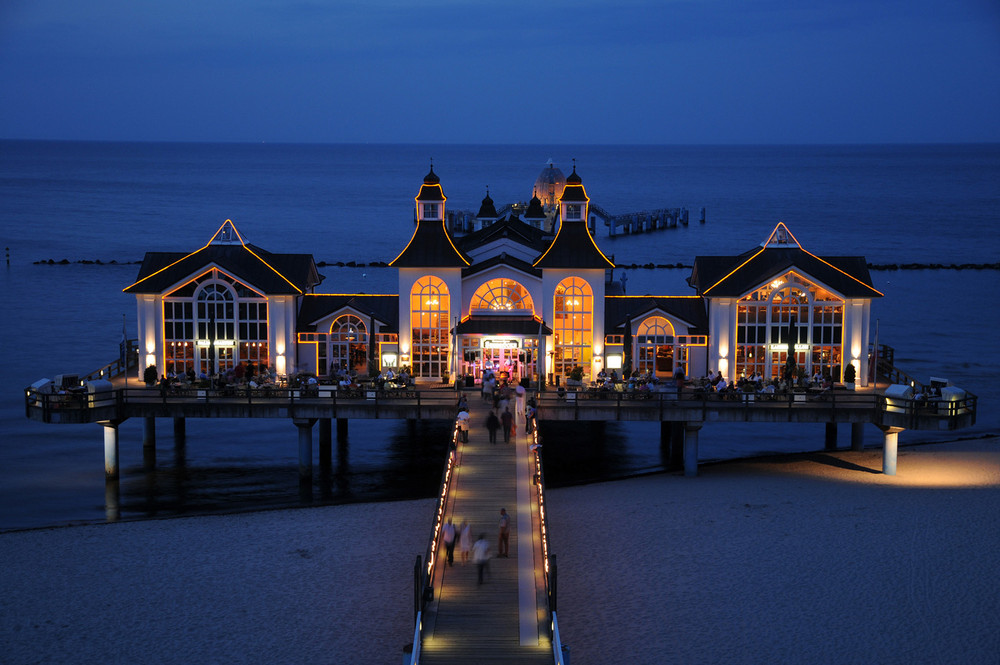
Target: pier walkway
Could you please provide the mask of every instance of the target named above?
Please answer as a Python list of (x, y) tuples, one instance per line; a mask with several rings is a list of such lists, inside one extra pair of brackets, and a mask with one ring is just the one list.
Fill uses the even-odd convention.
[[(497, 444), (490, 445), (485, 422), (490, 408), (473, 395), (470, 401), (470, 430), (468, 443), (458, 442), (450, 486), (440, 520), (452, 519), (457, 531), (464, 520), (470, 523), (473, 543), (482, 533), (489, 544), (490, 558), (483, 585), (477, 583), (477, 567), (470, 558), (463, 564), (460, 548), (456, 546), (453, 566), (449, 566), (439, 536), (435, 541), (436, 554), (433, 558), (433, 599), (424, 603), (415, 662), (425, 665), (456, 663), (554, 663), (540, 526), (541, 516), (533, 479), (535, 471), (534, 453), (530, 448), (533, 438), (525, 434), (523, 416), (517, 423), (517, 435), (505, 444), (502, 432), (497, 433)], [(509, 558), (497, 558), (500, 509), (505, 508), (510, 518)]]

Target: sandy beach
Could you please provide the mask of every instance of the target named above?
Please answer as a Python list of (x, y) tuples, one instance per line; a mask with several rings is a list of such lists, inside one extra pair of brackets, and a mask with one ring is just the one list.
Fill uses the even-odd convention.
[[(900, 448), (898, 476), (881, 475), (881, 451), (821, 453), (763, 458), (702, 466), (698, 479), (667, 474), (548, 492), (552, 550), (559, 558), (559, 622), (574, 665), (621, 663), (996, 663), (1000, 649), (1000, 594), (1000, 441), (994, 439)], [(71, 527), (0, 534), (0, 660), (6, 663), (398, 663), (411, 631), (412, 563), (424, 549), (434, 501), (423, 500)]]

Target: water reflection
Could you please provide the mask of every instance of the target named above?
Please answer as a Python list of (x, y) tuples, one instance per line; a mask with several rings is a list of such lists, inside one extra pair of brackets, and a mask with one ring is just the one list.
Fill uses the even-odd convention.
[[(120, 496), (107, 494), (107, 519), (137, 519), (161, 516), (234, 512), (271, 508), (424, 498), (436, 496), (452, 425), (450, 421), (382, 422), (358, 420), (350, 422), (347, 428), (338, 427), (335, 458), (329, 436), (314, 437), (319, 450), (318, 463), (306, 482), (300, 482), (297, 459), (285, 457), (202, 457), (192, 462), (188, 455), (202, 447), (217, 453), (220, 448), (218, 440), (198, 441), (198, 434), (160, 444), (173, 443), (173, 456), (157, 455), (148, 445), (143, 447), (142, 463), (122, 469)], [(275, 442), (274, 448), (291, 449), (297, 434), (284, 431), (286, 441)]]

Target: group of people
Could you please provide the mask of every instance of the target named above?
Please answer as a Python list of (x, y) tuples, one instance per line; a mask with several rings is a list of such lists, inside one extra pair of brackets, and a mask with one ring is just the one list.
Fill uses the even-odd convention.
[[(515, 415), (511, 410), (510, 399), (511, 393), (501, 394), (494, 407), (489, 411), (485, 424), (491, 445), (497, 443), (498, 433), (502, 433), (504, 443), (509, 443), (512, 437), (516, 437), (517, 427)], [(469, 441), (470, 420), (468, 403), (466, 395), (462, 392), (457, 403), (456, 425), (459, 440), (465, 443)], [(529, 434), (533, 431), (535, 424), (536, 406), (533, 399), (528, 399), (525, 408), (525, 431)]]
[(266, 365), (259, 365), (250, 361), (237, 364), (223, 372), (212, 375), (202, 372), (197, 374), (192, 366), (188, 366), (186, 370), (176, 371), (171, 367), (166, 373), (162, 374), (157, 382), (157, 386), (161, 393), (165, 395), (190, 388), (200, 382), (210, 382), (215, 389), (224, 389), (228, 387), (240, 387), (245, 386), (253, 389), (274, 384), (276, 380), (276, 376), (273, 372), (269, 372)]
[[(484, 581), (484, 574), (487, 570), (490, 557), (489, 544), (484, 533), (480, 533), (477, 540), (473, 543), (471, 535), (471, 525), (465, 520), (457, 528), (449, 517), (442, 528), (441, 544), (445, 549), (446, 562), (449, 567), (453, 566), (455, 548), (458, 547), (463, 565), (468, 563), (471, 555), (472, 562), (477, 566), (477, 579), (480, 586)], [(507, 513), (505, 508), (501, 508), (498, 526), (497, 558), (509, 558), (510, 517)]]

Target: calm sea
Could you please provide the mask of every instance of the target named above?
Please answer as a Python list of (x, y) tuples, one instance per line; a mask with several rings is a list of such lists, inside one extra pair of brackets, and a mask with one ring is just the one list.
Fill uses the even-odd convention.
[[(5, 390), (0, 391), (0, 530), (104, 520), (103, 441), (100, 426), (48, 426), (25, 420), (22, 389), (42, 376), (91, 371), (115, 358), (124, 315), (130, 336), (135, 334), (135, 301), (120, 291), (134, 280), (144, 251), (188, 251), (202, 246), (227, 217), (247, 240), (274, 252), (311, 252), (318, 261), (368, 263), (392, 260), (412, 235), (413, 199), (432, 159), (451, 209), (477, 210), (487, 188), (498, 203), (526, 200), (549, 159), (568, 174), (574, 161), (592, 200), (614, 214), (666, 207), (688, 207), (693, 221), (690, 227), (610, 240), (600, 228), (597, 242), (622, 265), (690, 263), (697, 254), (738, 254), (763, 241), (778, 220), (786, 223), (805, 248), (819, 254), (863, 254), (873, 263), (979, 264), (1000, 261), (1000, 145), (799, 147), (280, 145), (0, 142), (0, 217), (10, 265), (0, 265), (3, 320), (0, 335)], [(296, 432), (288, 422), (189, 421), (186, 454), (175, 456), (169, 423), (159, 423), (157, 469), (143, 472), (140, 422), (122, 425), (122, 514), (129, 518), (298, 504)], [(978, 426), (953, 434), (903, 433), (902, 443), (994, 434), (1000, 430), (996, 409), (1000, 369), (994, 342), (1000, 319), (1000, 275), (996, 270), (877, 270), (872, 277), (886, 296), (873, 307), (882, 340), (896, 348), (897, 364), (916, 377), (944, 376), (982, 397)], [(438, 480), (447, 424), (427, 423), (414, 432), (392, 421), (354, 422), (329, 477), (318, 478), (314, 501), (369, 501), (432, 495)], [(547, 441), (549, 471), (564, 483), (662, 469), (656, 425), (608, 423), (602, 435), (566, 430)], [(701, 431), (701, 454), (706, 460), (823, 447), (823, 427), (710, 425)], [(322, 291), (396, 292), (394, 271), (366, 265), (358, 268), (323, 267)], [(629, 269), (628, 293), (688, 294), (687, 271)], [(879, 444), (879, 432), (872, 427), (867, 443)], [(696, 223), (704, 206), (708, 223)], [(51, 259), (68, 265), (36, 264)]]

